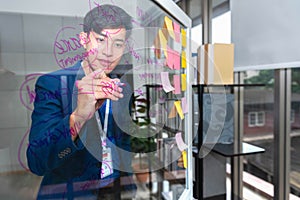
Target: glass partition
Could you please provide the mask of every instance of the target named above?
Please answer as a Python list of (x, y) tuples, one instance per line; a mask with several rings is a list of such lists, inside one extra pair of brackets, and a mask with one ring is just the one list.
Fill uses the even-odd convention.
[(244, 115), (243, 124), (244, 130), (243, 141), (256, 145), (265, 149), (265, 152), (260, 154), (245, 156), (244, 159), (244, 171), (243, 176), (244, 188), (243, 192), (245, 196), (257, 195), (261, 199), (268, 199), (273, 197), (273, 185), (274, 155), (274, 144), (273, 146), (274, 137), (273, 133), (274, 119), (274, 70), (262, 70), (260, 71), (250, 71), (244, 72), (244, 82), (247, 84), (261, 84), (266, 85), (261, 87), (245, 87), (244, 92)]
[(292, 69), (292, 84), (291, 88), (292, 93), (291, 102), (291, 114), (290, 118), (291, 124), (291, 131), (290, 136), (291, 140), (290, 155), (290, 162), (291, 160), (290, 167), (290, 192), (295, 195), (295, 196), (300, 197), (300, 184), (299, 180), (300, 176), (300, 159), (298, 155), (299, 155), (300, 151), (299, 145), (300, 141), (300, 136), (299, 132), (300, 126), (300, 117), (299, 113), (300, 109), (299, 105), (300, 101), (300, 89), (299, 84), (300, 68), (296, 68)]
[(0, 88), (1, 98), (0, 131), (1, 135), (0, 154), (0, 182), (4, 186), (1, 190), (0, 199), (26, 199), (47, 198), (92, 199), (92, 197), (114, 199), (160, 199), (165, 198), (178, 199), (183, 195), (188, 199), (192, 188), (189, 184), (190, 152), (191, 131), (187, 127), (189, 113), (187, 108), (189, 91), (189, 77), (190, 31), (191, 21), (172, 0), (154, 1), (142, 0), (126, 2), (119, 0), (91, 1), (86, 0), (86, 6), (91, 15), (84, 20), (84, 16), (63, 16), (43, 14), (38, 15), (26, 12), (14, 13), (0, 12)]

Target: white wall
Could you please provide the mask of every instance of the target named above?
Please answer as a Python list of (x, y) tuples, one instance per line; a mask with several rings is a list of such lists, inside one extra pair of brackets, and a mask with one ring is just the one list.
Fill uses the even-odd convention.
[(25, 13), (30, 14), (56, 15), (61, 16), (74, 16), (83, 17), (86, 13), (91, 8), (95, 7), (94, 1), (95, 2), (101, 5), (106, 4), (113, 4), (121, 7), (131, 14), (135, 13), (135, 1), (128, 1), (125, 3), (121, 0), (53, 0), (46, 2), (42, 0), (10, 0), (8, 1), (4, 0), (0, 0), (0, 11), (3, 12)]

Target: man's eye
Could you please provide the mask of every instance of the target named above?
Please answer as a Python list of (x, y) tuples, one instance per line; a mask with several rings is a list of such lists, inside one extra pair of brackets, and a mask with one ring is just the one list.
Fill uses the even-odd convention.
[(114, 47), (121, 48), (123, 47), (123, 43), (115, 43), (114, 45), (116, 46)]
[(99, 37), (101, 38), (96, 38), (96, 41), (98, 42), (102, 42), (106, 39), (103, 37)]

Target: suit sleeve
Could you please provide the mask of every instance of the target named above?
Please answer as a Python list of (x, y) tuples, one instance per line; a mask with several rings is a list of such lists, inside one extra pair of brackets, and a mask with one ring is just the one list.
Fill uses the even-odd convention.
[(69, 123), (70, 114), (64, 115), (63, 109), (62, 99), (62, 95), (68, 95), (61, 92), (60, 87), (60, 82), (59, 77), (41, 76), (37, 81), (35, 90), (36, 94), (34, 105), (34, 110), (31, 117), (32, 119), (32, 123), (29, 136), (29, 144), (27, 150), (27, 159), (30, 170), (37, 175), (42, 175), (59, 167), (78, 151), (84, 148), (80, 139), (74, 142), (72, 142)]

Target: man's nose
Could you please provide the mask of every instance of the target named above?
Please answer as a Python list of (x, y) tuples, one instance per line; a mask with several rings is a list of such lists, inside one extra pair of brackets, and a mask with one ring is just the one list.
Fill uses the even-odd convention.
[(112, 46), (113, 48), (112, 44), (113, 45), (111, 41), (108, 40), (105, 46), (102, 51), (103, 55), (108, 56), (106, 57), (111, 57), (113, 54), (113, 50)]

